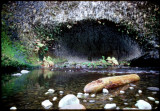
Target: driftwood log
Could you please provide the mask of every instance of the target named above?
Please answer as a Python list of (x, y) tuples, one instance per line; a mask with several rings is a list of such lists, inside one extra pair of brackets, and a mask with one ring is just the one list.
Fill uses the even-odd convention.
[(108, 89), (113, 88), (129, 83), (140, 80), (140, 77), (136, 74), (132, 74), (128, 75), (116, 76), (110, 77), (100, 78), (100, 79), (93, 81), (92, 82), (87, 84), (84, 88), (84, 92), (89, 93), (96, 92), (100, 91), (104, 88)]

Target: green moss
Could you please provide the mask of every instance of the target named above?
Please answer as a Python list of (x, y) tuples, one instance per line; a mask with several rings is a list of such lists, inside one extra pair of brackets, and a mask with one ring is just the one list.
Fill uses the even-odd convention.
[[(5, 29), (8, 29), (3, 22), (1, 33), (1, 49), (2, 53), (1, 58), (2, 61), (1, 62), (2, 67), (10, 66), (17, 67), (21, 67), (25, 66), (28, 67), (35, 66), (35, 64), (33, 64), (32, 58), (29, 54), (26, 48), (22, 44), (20, 41), (13, 41), (10, 39), (10, 35), (9, 35), (7, 30)], [(33, 57), (35, 57), (34, 55)]]

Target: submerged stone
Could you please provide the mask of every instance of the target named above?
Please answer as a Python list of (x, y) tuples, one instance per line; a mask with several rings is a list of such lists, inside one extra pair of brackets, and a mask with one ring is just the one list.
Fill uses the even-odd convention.
[(124, 91), (120, 91), (120, 94), (124, 94), (126, 92)]
[(142, 92), (142, 90), (138, 90), (138, 93), (141, 94)]
[(60, 108), (65, 106), (68, 105), (76, 104), (80, 104), (80, 102), (78, 98), (74, 95), (73, 94), (69, 94), (65, 96), (59, 101), (58, 107), (60, 107)]
[(63, 107), (59, 108), (62, 109), (80, 109), (78, 110), (82, 109), (86, 109), (84, 105), (80, 104), (70, 104), (72, 105), (67, 105)]
[(153, 91), (159, 91), (159, 88), (157, 87), (149, 87), (146, 89)]
[(46, 100), (42, 102), (41, 105), (46, 109), (52, 108), (50, 107), (53, 105), (49, 100)]
[(63, 91), (59, 91), (59, 94), (63, 94), (64, 92)]
[(85, 98), (89, 97), (89, 93), (85, 93), (84, 96)]
[(116, 108), (116, 104), (114, 103), (110, 104), (106, 104), (104, 108), (105, 109), (115, 109)]
[(155, 101), (156, 104), (159, 104), (159, 101)]
[(146, 97), (151, 101), (155, 101), (155, 98), (151, 97)]
[(135, 103), (136, 108), (137, 106), (139, 110), (140, 109), (147, 110), (145, 109), (149, 110), (152, 109), (152, 106), (147, 102), (143, 100), (138, 100), (136, 104)]
[(95, 100), (89, 100), (90, 104), (91, 103), (95, 102)]
[(133, 90), (135, 88), (133, 87), (129, 87), (129, 89)]
[(54, 93), (56, 91), (53, 89), (49, 89), (48, 92), (50, 93)]
[(114, 100), (112, 99), (114, 98), (109, 98), (110, 101)]
[(108, 94), (110, 92), (108, 90), (104, 88), (103, 91), (102, 89), (103, 94)]
[(91, 97), (95, 97), (97, 95), (93, 94), (92, 93)]
[(51, 100), (56, 101), (57, 99), (57, 97), (53, 97), (53, 99)]
[(135, 87), (137, 85), (130, 83), (131, 88), (132, 87)]
[(77, 93), (77, 97), (80, 98), (84, 97), (83, 96), (83, 93)]

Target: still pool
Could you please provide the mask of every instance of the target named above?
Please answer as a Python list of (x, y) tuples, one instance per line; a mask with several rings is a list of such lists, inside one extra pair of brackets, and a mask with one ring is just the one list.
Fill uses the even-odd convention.
[[(83, 94), (83, 89), (86, 84), (94, 80), (104, 77), (109, 77), (119, 75), (124, 75), (133, 73), (137, 73), (140, 77), (140, 81), (135, 82), (131, 84), (127, 84), (123, 86), (113, 89), (109, 89), (109, 94), (105, 95), (102, 93), (97, 93), (95, 97), (91, 97), (80, 99), (80, 103), (84, 105), (88, 109), (104, 109), (105, 104), (110, 103), (115, 103), (120, 109), (127, 108), (135, 108), (136, 101), (141, 99), (146, 101), (152, 105), (152, 109), (157, 109), (158, 105), (154, 101), (150, 101), (147, 97), (153, 97), (157, 101), (159, 101), (159, 91), (152, 89), (146, 89), (149, 87), (154, 87), (159, 88), (159, 70), (155, 68), (139, 68), (135, 67), (133, 68), (126, 67), (121, 68), (111, 69), (53, 69), (52, 71), (48, 69), (39, 69), (31, 70), (28, 74), (24, 74), (19, 77), (14, 77), (10, 75), (3, 74), (1, 79), (1, 93), (2, 107), (6, 109), (10, 109), (10, 107), (14, 106), (18, 109), (44, 109), (41, 104), (45, 100), (50, 100), (53, 104), (52, 109), (58, 109), (58, 103), (62, 97), (68, 94), (72, 94), (77, 95), (77, 93), (82, 92)], [(44, 95), (49, 89), (53, 89), (56, 91), (52, 94)], [(53, 97), (58, 97), (57, 101), (52, 101)], [(59, 95), (59, 91), (64, 91), (63, 95)], [(122, 90), (126, 92), (123, 94), (118, 93)], [(134, 89), (129, 89), (134, 83)], [(138, 93), (138, 90), (142, 90), (141, 94)], [(114, 99), (108, 99), (112, 97)]]

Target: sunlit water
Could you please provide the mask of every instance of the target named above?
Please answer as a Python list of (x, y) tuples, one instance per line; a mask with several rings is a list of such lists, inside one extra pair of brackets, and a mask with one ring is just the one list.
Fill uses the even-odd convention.
[[(83, 92), (83, 89), (86, 84), (94, 80), (98, 79), (102, 77), (107, 77), (119, 75), (123, 75), (132, 73), (136, 73), (141, 77), (140, 81), (134, 82), (135, 86), (133, 90), (129, 89), (130, 85), (131, 84), (127, 84), (123, 86), (113, 89), (109, 89), (109, 94), (104, 96), (101, 92), (96, 94), (96, 97), (92, 98), (90, 97), (85, 99), (88, 102), (84, 102), (83, 99), (80, 99), (80, 103), (84, 105), (87, 109), (104, 109), (105, 104), (110, 103), (116, 103), (117, 107), (121, 109), (129, 107), (130, 108), (135, 108), (136, 101), (141, 99), (146, 101), (150, 103), (152, 105), (152, 109), (156, 109), (159, 107), (158, 106), (155, 102), (148, 100), (147, 96), (148, 97), (154, 97), (156, 101), (159, 101), (159, 91), (152, 91), (147, 89), (147, 87), (159, 87), (159, 73), (158, 69), (144, 68), (131, 68), (123, 67), (125, 68), (113, 69), (73, 69), (55, 69), (51, 71), (47, 69), (39, 69), (33, 70), (29, 73), (23, 75), (19, 77), (13, 77), (9, 81), (5, 81), (5, 76), (2, 80), (2, 88), (1, 86), (2, 96), (1, 94), (2, 104), (3, 108), (9, 109), (10, 107), (15, 106), (19, 109), (45, 109), (41, 106), (42, 101), (49, 99), (53, 104), (54, 105), (50, 108), (53, 109), (58, 109), (58, 103), (62, 97), (63, 97), (68, 94), (72, 94), (77, 95), (78, 92)], [(50, 88), (55, 90), (54, 94), (50, 94), (46, 95), (45, 94)], [(121, 90), (125, 90), (125, 94), (119, 94), (120, 89)], [(58, 97), (57, 101), (52, 101), (53, 97)], [(59, 91), (64, 91), (64, 94), (62, 95), (59, 94)], [(138, 94), (138, 90), (142, 90), (142, 94)], [(107, 98), (111, 97), (114, 99), (111, 101)], [(95, 102), (89, 102), (89, 100), (95, 100)], [(129, 103), (127, 105), (123, 104), (125, 103)]]

